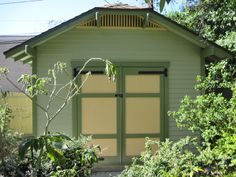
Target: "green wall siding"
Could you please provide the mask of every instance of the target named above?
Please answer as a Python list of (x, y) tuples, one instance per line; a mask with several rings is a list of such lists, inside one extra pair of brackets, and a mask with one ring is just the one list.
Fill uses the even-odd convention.
[[(196, 93), (193, 88), (194, 87), (196, 75), (200, 73), (200, 48), (194, 45), (180, 37), (168, 31), (161, 31), (141, 29), (111, 29), (93, 28), (81, 29), (75, 28), (57, 37), (38, 47), (37, 51), (37, 70), (40, 75), (44, 75), (49, 67), (52, 67), (58, 60), (61, 61), (67, 62), (70, 68), (71, 61), (80, 61), (88, 59), (91, 57), (100, 57), (105, 59), (109, 59), (113, 62), (170, 62), (168, 80), (169, 78), (169, 110), (175, 110), (178, 108), (181, 98), (186, 94), (194, 97)], [(70, 104), (60, 115), (57, 121), (52, 124), (51, 129), (53, 131), (62, 131), (72, 135), (72, 105)], [(174, 119), (169, 119), (169, 135), (171, 139), (176, 140), (190, 133), (186, 131), (177, 129)], [(42, 128), (45, 123), (45, 119), (39, 109), (37, 113), (38, 117), (38, 134), (42, 132)], [(40, 98), (37, 100), (41, 103), (46, 100), (44, 98)], [(66, 78), (62, 75), (59, 79), (63, 82)]]

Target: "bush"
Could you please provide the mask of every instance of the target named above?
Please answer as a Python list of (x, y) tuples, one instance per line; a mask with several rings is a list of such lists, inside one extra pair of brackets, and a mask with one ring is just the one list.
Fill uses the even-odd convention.
[[(194, 132), (199, 132), (202, 138), (202, 146), (199, 150), (199, 155), (197, 158), (197, 162), (199, 167), (204, 170), (204, 175), (211, 176), (221, 176), (232, 175), (236, 169), (235, 157), (236, 153), (236, 143), (235, 139), (236, 131), (236, 78), (236, 66), (233, 61), (226, 60), (207, 66), (208, 74), (206, 77), (197, 76), (198, 83), (195, 88), (203, 93), (203, 94), (191, 100), (189, 97), (185, 97), (181, 103), (179, 110), (174, 112), (170, 112), (169, 115), (175, 117), (177, 124), (181, 129), (183, 127)], [(227, 92), (231, 94), (224, 94)]]
[[(150, 177), (159, 177), (192, 176), (196, 172), (200, 171), (196, 163), (196, 155), (189, 150), (190, 146), (195, 144), (195, 141), (189, 137), (187, 137), (175, 143), (168, 140), (168, 139), (164, 142), (155, 141), (147, 140), (145, 147), (145, 152), (141, 153), (141, 157), (133, 159), (133, 163), (123, 171), (119, 177), (145, 177), (143, 176)], [(152, 150), (153, 145), (156, 145), (158, 150), (153, 153)]]
[(53, 172), (49, 175), (62, 176), (63, 173), (70, 176), (70, 177), (74, 176), (78, 176), (80, 177), (84, 176), (88, 176), (91, 174), (91, 170), (94, 164), (98, 162), (99, 158), (97, 154), (100, 150), (100, 147), (96, 145), (89, 146), (88, 148), (87, 143), (89, 140), (90, 142), (90, 138), (82, 137), (78, 140), (70, 141), (68, 141), (65, 143), (67, 147), (63, 149), (63, 156), (65, 157), (65, 161), (62, 164), (56, 163), (53, 164)]
[(0, 106), (0, 174), (8, 176), (8, 173), (12, 173), (12, 169), (14, 169), (16, 165), (16, 160), (15, 162), (16, 157), (17, 147), (19, 142), (21, 138), (21, 135), (13, 130), (9, 128), (9, 124), (13, 117), (12, 115), (12, 111), (5, 102), (5, 98), (7, 95), (7, 93), (1, 93), (2, 98)]
[[(172, 177), (197, 177), (201, 176), (214, 177), (236, 177), (236, 171), (236, 134), (231, 136), (225, 135), (224, 139), (222, 138), (216, 142), (216, 146), (212, 149), (210, 142), (203, 147), (199, 147), (196, 143), (195, 139), (192, 139), (188, 137), (182, 139), (176, 142), (172, 142), (167, 139), (166, 141), (162, 142), (157, 142), (148, 140), (146, 143), (146, 147), (145, 151), (141, 155), (141, 156), (133, 159), (133, 163), (122, 172), (119, 177)], [(150, 147), (154, 144), (158, 145), (158, 150), (153, 154)], [(193, 154), (193, 147), (195, 152)]]
[[(87, 144), (90, 139), (82, 136), (77, 140), (72, 140), (68, 138), (61, 138), (67, 136), (59, 134), (55, 134), (50, 136), (54, 138), (48, 137), (47, 145), (45, 144), (41, 147), (44, 149), (40, 158), (41, 150), (36, 143), (42, 143), (40, 139), (42, 136), (36, 139), (26, 140), (23, 145), (29, 144), (20, 150), (20, 153), (25, 153), (21, 155), (22, 161), (18, 164), (17, 169), (27, 176), (66, 176), (71, 177), (76, 176), (83, 177), (91, 175), (91, 170), (94, 164), (100, 160), (97, 154), (100, 150), (99, 146), (93, 146), (95, 145), (88, 146)], [(41, 168), (39, 168), (38, 164), (38, 160), (40, 160)]]
[[(213, 146), (215, 141), (222, 137), (226, 133), (232, 134), (236, 131), (235, 127), (236, 121), (236, 82), (235, 78), (236, 74), (236, 68), (235, 64), (233, 64), (226, 60), (215, 64), (211, 64), (211, 65), (207, 67), (208, 73), (207, 77), (197, 77), (198, 84), (196, 86), (196, 90), (200, 91), (205, 94), (200, 95), (193, 99), (187, 96), (185, 96), (181, 103), (180, 107), (178, 111), (169, 112), (169, 115), (175, 118), (179, 128), (186, 128), (194, 132), (199, 131), (204, 142), (210, 142)], [(228, 97), (224, 96), (224, 92), (229, 92)]]
[(205, 147), (200, 149), (200, 152), (198, 157), (197, 155), (197, 160), (199, 167), (200, 165), (203, 170), (204, 168), (204, 173), (202, 174), (209, 176), (232, 176), (232, 177), (236, 176), (236, 134), (224, 134), (222, 138), (221, 138), (215, 142), (215, 145), (212, 149), (212, 145), (208, 142)]

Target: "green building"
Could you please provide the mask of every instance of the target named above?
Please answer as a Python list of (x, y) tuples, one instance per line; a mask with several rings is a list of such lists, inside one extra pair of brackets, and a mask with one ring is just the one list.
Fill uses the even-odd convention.
[[(167, 117), (167, 111), (177, 109), (184, 94), (193, 97), (197, 94), (194, 89), (196, 75), (204, 75), (204, 63), (231, 55), (228, 51), (213, 43), (202, 39), (191, 31), (150, 9), (127, 7), (94, 8), (11, 49), (4, 53), (6, 57), (32, 64), (33, 73), (43, 76), (47, 73), (47, 69), (52, 67), (58, 61), (66, 62), (70, 68), (71, 78), (87, 59), (94, 57), (108, 59), (117, 66), (117, 79), (115, 83), (107, 81), (106, 76), (102, 73), (104, 66), (100, 63), (92, 62), (86, 70), (92, 72), (92, 76), (87, 81), (79, 94), (59, 116), (57, 120), (53, 122), (50, 131), (60, 131), (76, 137), (80, 134), (93, 135), (94, 142), (100, 144), (103, 150), (102, 154), (106, 157), (104, 163), (120, 165), (128, 162), (132, 156), (138, 155), (144, 148), (145, 137), (160, 140), (167, 138), (175, 141), (191, 133), (187, 131), (178, 129), (174, 120)], [(42, 111), (36, 107), (34, 102), (33, 107), (33, 129), (34, 135), (40, 135), (43, 131), (45, 119)], [(46, 98), (38, 97), (37, 102), (41, 103), (45, 102)], [(58, 81), (62, 83), (66, 80), (66, 76), (61, 76)], [(84, 75), (80, 76), (78, 83), (84, 79)]]

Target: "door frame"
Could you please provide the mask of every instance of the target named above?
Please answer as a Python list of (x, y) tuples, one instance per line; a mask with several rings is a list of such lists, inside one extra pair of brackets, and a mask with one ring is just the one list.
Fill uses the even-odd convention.
[[(169, 80), (168, 76), (169, 62), (112, 62), (118, 68), (117, 73), (117, 81), (121, 83), (117, 83), (117, 92), (120, 93), (123, 91), (124, 81), (122, 78), (124, 74), (122, 69), (126, 67), (129, 68), (154, 68), (159, 70), (163, 72), (162, 74), (164, 75), (161, 83), (163, 83), (161, 86), (161, 96), (163, 100), (161, 100), (161, 109), (163, 117), (161, 117), (161, 125), (163, 125), (163, 129), (160, 133), (160, 140), (163, 141), (164, 139), (169, 137), (169, 119), (167, 113), (169, 109)], [(117, 165), (126, 164), (130, 163), (131, 158), (125, 158), (124, 149), (124, 143), (118, 141), (125, 140), (124, 134), (125, 134), (123, 125), (124, 123), (124, 113), (123, 109), (124, 104), (123, 103), (123, 99), (118, 98), (117, 102), (117, 116), (117, 157), (106, 157), (106, 162), (100, 165)], [(81, 128), (79, 124), (79, 117), (78, 112), (81, 112), (78, 97), (74, 97), (72, 101), (72, 130), (73, 137), (79, 137), (79, 130), (81, 133)], [(86, 68), (95, 68), (100, 69), (105, 67), (103, 62), (93, 62), (88, 64)], [(72, 71), (75, 72), (79, 68), (83, 66), (84, 62), (78, 61), (72, 61), (71, 63)], [(119, 112), (118, 110), (123, 110)]]

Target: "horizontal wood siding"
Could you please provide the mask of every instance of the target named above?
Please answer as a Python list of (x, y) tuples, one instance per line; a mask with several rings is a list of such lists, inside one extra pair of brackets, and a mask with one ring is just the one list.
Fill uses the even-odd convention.
[[(197, 94), (193, 89), (195, 82), (196, 75), (200, 73), (200, 48), (192, 44), (172, 33), (168, 31), (162, 31), (139, 29), (106, 29), (98, 28), (80, 29), (76, 28), (59, 36), (38, 47), (38, 60), (37, 71), (42, 75), (47, 72), (47, 68), (52, 67), (58, 60), (66, 62), (69, 67), (72, 60), (84, 61), (92, 57), (100, 57), (105, 59), (109, 59), (113, 62), (170, 62), (169, 73), (169, 109), (174, 110), (178, 109), (180, 101), (184, 95), (189, 95), (193, 97)], [(58, 118), (58, 121), (53, 123), (51, 127), (54, 131), (63, 131), (68, 134), (72, 134), (72, 105), (70, 104), (62, 113)], [(180, 130), (177, 128), (174, 120), (170, 118), (169, 123), (170, 130), (169, 135), (171, 139), (176, 140), (190, 133), (185, 130)], [(42, 128), (45, 122), (43, 116), (38, 109), (38, 133), (42, 132)], [(66, 79), (62, 76), (59, 78), (62, 82)], [(46, 99), (39, 99), (40, 103)]]

